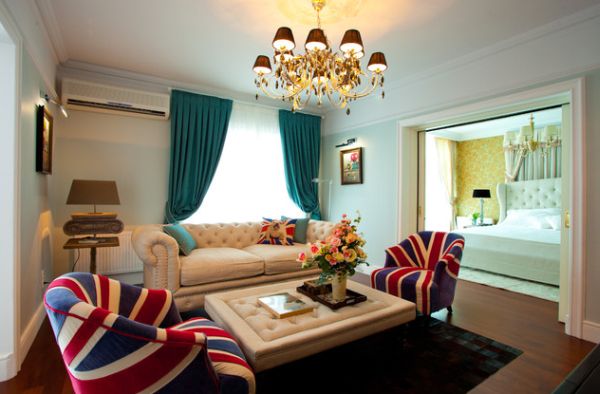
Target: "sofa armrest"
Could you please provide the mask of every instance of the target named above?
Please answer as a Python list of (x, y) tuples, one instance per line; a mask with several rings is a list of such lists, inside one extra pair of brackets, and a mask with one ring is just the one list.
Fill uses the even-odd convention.
[(167, 289), (174, 292), (180, 288), (180, 272), (179, 247), (175, 239), (163, 232), (160, 226), (139, 226), (132, 232), (132, 242), (134, 250), (144, 264), (144, 287), (149, 288), (158, 288)]

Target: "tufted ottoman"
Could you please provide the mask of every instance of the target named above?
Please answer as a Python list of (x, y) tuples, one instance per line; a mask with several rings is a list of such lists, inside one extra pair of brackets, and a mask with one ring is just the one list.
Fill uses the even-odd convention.
[(239, 343), (254, 371), (258, 372), (320, 352), (402, 324), (415, 319), (415, 304), (387, 294), (352, 281), (348, 281), (348, 288), (366, 295), (368, 300), (359, 304), (342, 308), (334, 311), (323, 305), (316, 303), (316, 311), (283, 319), (275, 318), (257, 303), (257, 297), (283, 292), (287, 292), (309, 303), (313, 303), (309, 298), (296, 292), (296, 288), (304, 282), (297, 280), (265, 286), (235, 290), (207, 295), (205, 299), (205, 307), (211, 318), (232, 333)]

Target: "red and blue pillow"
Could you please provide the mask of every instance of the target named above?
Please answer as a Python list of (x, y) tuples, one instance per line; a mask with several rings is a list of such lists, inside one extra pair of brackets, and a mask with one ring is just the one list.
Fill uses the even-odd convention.
[(284, 245), (285, 246), (294, 244), (294, 236), (296, 225), (296, 219), (280, 220), (265, 218), (263, 218), (261, 230), (259, 236), (258, 244)]

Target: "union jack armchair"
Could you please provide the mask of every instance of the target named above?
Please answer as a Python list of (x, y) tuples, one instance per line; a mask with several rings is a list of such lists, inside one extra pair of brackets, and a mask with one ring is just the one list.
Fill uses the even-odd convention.
[(424, 231), (411, 235), (399, 244), (386, 249), (386, 257), (385, 266), (372, 272), (371, 277), (371, 283), (372, 287), (415, 303), (418, 311), (426, 316), (434, 312), (446, 308), (451, 312), (464, 244), (464, 239), (461, 235), (453, 233)]
[(78, 272), (64, 275), (51, 282), (44, 296), (45, 307), (75, 393), (128, 393), (147, 392), (176, 393), (252, 393), (256, 390), (254, 376), (235, 340), (224, 330), (208, 319), (196, 318), (183, 322), (168, 290), (154, 290), (129, 285), (98, 275)]

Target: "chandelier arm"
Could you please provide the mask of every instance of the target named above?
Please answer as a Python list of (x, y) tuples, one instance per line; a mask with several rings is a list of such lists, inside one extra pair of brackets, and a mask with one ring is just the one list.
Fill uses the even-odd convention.
[(369, 95), (379, 87), (381, 83), (381, 74), (374, 74), (375, 79), (375, 83), (370, 86), (365, 87), (365, 88), (362, 92), (344, 91), (335, 81), (334, 83), (332, 79), (332, 85), (335, 90), (347, 98), (360, 98), (365, 97)]
[(345, 96), (341, 95), (341, 93), (337, 101), (335, 98), (332, 93), (330, 89), (327, 89), (327, 96), (329, 100), (332, 105), (339, 109), (342, 109), (346, 107), (347, 103)]
[(271, 83), (272, 78), (267, 79), (263, 77), (260, 81), (259, 85), (261, 90), (269, 97), (275, 99), (281, 99), (285, 100), (295, 96), (305, 88), (304, 84), (297, 85), (295, 89), (282, 94), (270, 90), (266, 85)]

